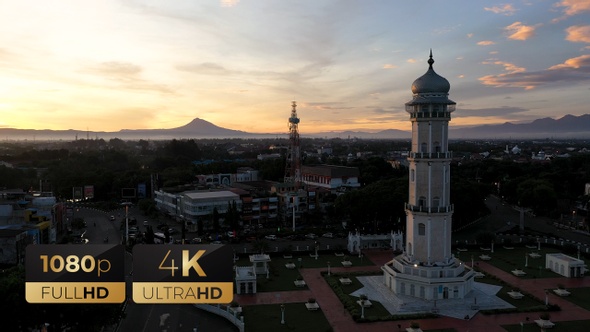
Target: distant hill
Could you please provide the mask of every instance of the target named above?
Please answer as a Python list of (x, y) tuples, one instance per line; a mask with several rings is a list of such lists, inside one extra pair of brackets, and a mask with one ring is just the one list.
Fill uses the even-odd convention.
[(464, 128), (450, 128), (450, 137), (455, 139), (466, 138), (473, 138), (477, 139), (490, 138), (590, 138), (590, 114), (585, 114), (580, 116), (566, 115), (560, 119), (544, 118), (538, 119), (528, 123), (516, 124), (509, 122), (497, 125), (487, 125)]
[[(137, 140), (142, 139), (161, 140), (193, 138), (197, 139), (208, 138), (265, 138), (288, 137), (288, 132), (280, 134), (274, 133), (251, 133), (219, 127), (205, 120), (196, 118), (189, 123), (180, 127), (168, 129), (146, 129), (138, 130), (126, 129), (116, 132), (89, 132), (81, 130), (45, 130), (0, 128), (0, 140), (71, 140), (88, 138), (93, 139), (97, 138), (108, 139), (117, 138), (125, 140)], [(450, 127), (449, 138), (454, 139), (493, 139), (522, 138), (590, 138), (590, 113), (579, 116), (567, 115), (559, 119), (545, 118), (535, 120), (529, 123), (517, 124), (508, 122), (503, 124), (458, 128)], [(389, 129), (373, 133), (357, 131), (306, 133), (301, 137), (330, 138), (391, 139), (411, 139), (411, 131)]]

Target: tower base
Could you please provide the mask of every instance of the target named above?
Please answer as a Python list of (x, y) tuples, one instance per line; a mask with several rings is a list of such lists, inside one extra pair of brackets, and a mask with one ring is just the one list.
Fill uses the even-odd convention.
[(392, 291), (396, 294), (415, 297), (426, 300), (451, 299), (462, 299), (472, 291), (474, 280), (474, 271), (462, 262), (453, 258), (449, 263), (444, 266), (413, 264), (402, 255), (395, 258), (382, 266), (384, 284)]

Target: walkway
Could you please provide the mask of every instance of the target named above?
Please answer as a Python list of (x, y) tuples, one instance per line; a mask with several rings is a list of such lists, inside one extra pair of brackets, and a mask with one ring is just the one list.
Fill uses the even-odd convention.
[[(355, 332), (360, 330), (380, 332), (403, 331), (409, 326), (411, 321), (395, 321), (368, 323), (356, 323), (345, 309), (338, 298), (320, 274), (326, 268), (305, 268), (300, 270), (301, 274), (308, 285), (309, 290), (299, 291), (268, 293), (260, 293), (253, 295), (236, 295), (234, 299), (243, 306), (261, 304), (299, 303), (306, 302), (309, 297), (316, 298), (322, 311), (335, 332)], [(494, 332), (505, 332), (501, 325), (519, 324), (521, 322), (534, 324), (533, 320), (538, 318), (538, 313), (517, 313), (490, 315), (477, 314), (471, 320), (464, 320), (446, 317), (419, 320), (420, 326), (423, 330), (453, 328), (459, 332), (479, 331)], [(546, 295), (545, 290), (555, 288), (559, 282), (569, 289), (584, 287), (590, 287), (590, 278), (581, 278), (573, 279), (563, 278), (521, 279), (503, 271), (485, 262), (479, 261), (479, 267), (486, 272), (494, 275), (512, 285), (543, 300)], [(590, 320), (590, 312), (569, 302), (549, 291), (549, 303), (558, 304), (562, 310), (557, 312), (551, 312), (551, 320), (555, 322), (579, 320)], [(390, 251), (376, 250), (369, 250), (362, 253), (376, 265), (346, 268), (340, 267), (331, 269), (334, 273), (342, 272), (365, 271), (379, 271), (381, 266), (393, 258)]]

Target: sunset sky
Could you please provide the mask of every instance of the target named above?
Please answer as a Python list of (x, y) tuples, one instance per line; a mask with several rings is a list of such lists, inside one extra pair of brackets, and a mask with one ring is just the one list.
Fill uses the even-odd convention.
[(117, 0), (83, 1), (0, 0), (0, 127), (28, 129), (74, 129), (94, 131), (118, 131), (122, 129), (154, 129), (179, 127), (198, 117), (222, 127), (258, 133), (286, 133), (292, 100), (297, 100), (301, 134), (323, 131), (410, 129), (409, 115), (404, 111), (404, 103), (412, 99), (410, 87), (413, 81), (426, 72), (429, 49), (433, 51), (435, 71), (451, 82), (450, 98), (458, 103), (450, 125), (457, 126), (511, 122), (528, 122), (537, 118), (590, 113), (590, 0), (531, 0), (508, 2), (482, 1), (265, 0)]

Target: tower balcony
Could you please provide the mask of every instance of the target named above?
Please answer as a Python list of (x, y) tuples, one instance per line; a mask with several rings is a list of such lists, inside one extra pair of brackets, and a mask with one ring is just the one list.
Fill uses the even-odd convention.
[(412, 204), (405, 203), (405, 209), (412, 212), (419, 213), (453, 213), (454, 209), (454, 204), (449, 205), (445, 206), (433, 207), (422, 206), (410, 205)]
[(408, 156), (408, 159), (452, 159), (453, 155), (451, 151), (447, 151), (449, 152), (410, 152)]
[(450, 120), (451, 118), (451, 112), (447, 111), (437, 111), (429, 112), (417, 111), (408, 112), (410, 113), (410, 119), (433, 119), (431, 118), (438, 119), (446, 119)]

